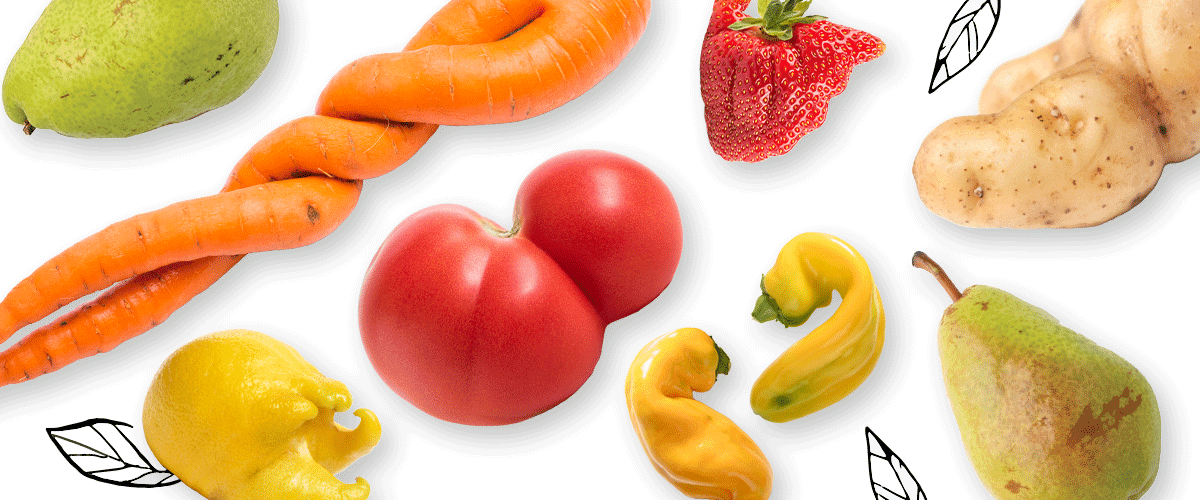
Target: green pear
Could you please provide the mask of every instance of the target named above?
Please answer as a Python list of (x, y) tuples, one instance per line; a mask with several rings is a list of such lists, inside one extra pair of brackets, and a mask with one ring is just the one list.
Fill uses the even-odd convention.
[(279, 13), (277, 0), (53, 0), (40, 16), (9, 64), (3, 83), (3, 105), (7, 116), (31, 134), (34, 128), (46, 128), (73, 137), (126, 137), (184, 120), (229, 103), (246, 91), (265, 69), (277, 40)]
[(935, 274), (955, 302), (946, 309), (939, 327), (938, 342), (946, 390), (965, 447), (976, 472), (990, 493), (997, 499), (1056, 500), (1130, 500), (1140, 498), (1152, 484), (1159, 466), (1161, 429), (1160, 414), (1154, 393), (1144, 376), (1126, 360), (1063, 325), (1045, 311), (999, 289), (977, 284), (960, 293), (939, 266), (919, 251), (912, 263)]

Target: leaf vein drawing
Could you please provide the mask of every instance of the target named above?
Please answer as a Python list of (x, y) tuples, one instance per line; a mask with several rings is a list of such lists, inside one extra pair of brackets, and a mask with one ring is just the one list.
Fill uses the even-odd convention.
[[(129, 438), (121, 428), (133, 428), (127, 423), (101, 418), (94, 418), (85, 421), (57, 428), (46, 428), (47, 433), (58, 450), (76, 471), (88, 478), (113, 485), (140, 488), (168, 486), (179, 483), (179, 479), (168, 471), (155, 467)], [(102, 464), (87, 464), (79, 462), (80, 458), (103, 460)], [(118, 434), (123, 442), (114, 444), (110, 437), (116, 438), (112, 433)], [(64, 445), (78, 447), (79, 451), (68, 452)], [(154, 475), (163, 475), (158, 481), (147, 480)], [(126, 450), (124, 455), (117, 445)]]
[[(949, 23), (938, 50), (928, 92), (931, 94), (944, 84), (970, 66), (980, 55), (992, 37), (999, 22), (1001, 7), (1001, 0), (965, 0)], [(980, 42), (981, 35), (986, 32)]]
[(101, 458), (114, 458), (112, 455), (96, 449), (81, 442), (61, 436), (57, 436), (57, 438), (95, 452), (95, 454), (83, 454), (79, 453), (69, 455), (72, 456), (85, 456)]
[[(927, 500), (925, 492), (902, 459), (885, 444), (868, 426), (865, 430), (866, 435), (868, 456), (868, 470), (872, 491), (876, 500)], [(884, 484), (885, 480), (892, 484)]]

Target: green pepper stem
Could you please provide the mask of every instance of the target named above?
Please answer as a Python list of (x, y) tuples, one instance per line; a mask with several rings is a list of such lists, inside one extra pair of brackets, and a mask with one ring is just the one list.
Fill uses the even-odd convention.
[(757, 298), (757, 300), (751, 316), (760, 323), (768, 322), (778, 318), (778, 311), (774, 304), (774, 302), (768, 294), (764, 293)]
[[(716, 368), (716, 375), (728, 375), (731, 365), (731, 360), (725, 351), (713, 339), (713, 343), (718, 355), (718, 362)], [(711, 335), (709, 339), (712, 339)]]
[(801, 317), (789, 317), (785, 315), (775, 299), (769, 295), (766, 289), (764, 275), (760, 282), (760, 289), (762, 293), (758, 298), (754, 309), (751, 316), (757, 321), (761, 323), (765, 323), (773, 320), (777, 320), (786, 327), (792, 327), (804, 324), (811, 315), (811, 311), (807, 314)]

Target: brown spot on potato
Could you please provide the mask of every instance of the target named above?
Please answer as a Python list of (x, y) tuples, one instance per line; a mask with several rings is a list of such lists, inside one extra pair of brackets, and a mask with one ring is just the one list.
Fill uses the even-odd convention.
[(1141, 203), (1148, 195), (1148, 191), (1139, 194), (1132, 199), (1130, 204), (1130, 208), (1134, 207)]

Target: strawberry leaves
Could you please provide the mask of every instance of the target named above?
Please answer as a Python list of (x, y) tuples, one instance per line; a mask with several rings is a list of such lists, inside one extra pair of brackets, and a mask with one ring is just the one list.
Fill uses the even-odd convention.
[(800, 138), (824, 124), (830, 98), (844, 91), (853, 66), (878, 57), (885, 49), (883, 42), (868, 33), (829, 22), (822, 17), (805, 14), (812, 0), (758, 0), (762, 18), (749, 17), (743, 11), (747, 3), (716, 0), (701, 52), (701, 92), (709, 141), (714, 151), (726, 160), (753, 162), (789, 152)]
[(760, 32), (766, 35), (779, 40), (790, 40), (794, 34), (793, 25), (798, 24), (810, 24), (827, 18), (823, 16), (805, 15), (806, 11), (811, 4), (813, 0), (759, 0), (758, 9), (763, 18), (746, 17), (731, 24), (728, 29), (739, 31), (754, 27), (759, 28)]

